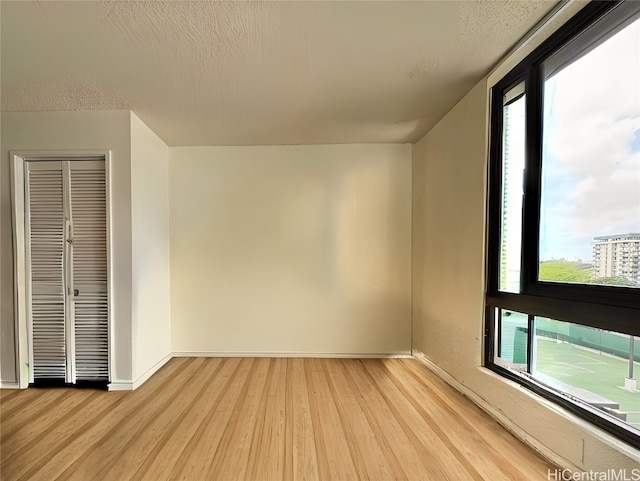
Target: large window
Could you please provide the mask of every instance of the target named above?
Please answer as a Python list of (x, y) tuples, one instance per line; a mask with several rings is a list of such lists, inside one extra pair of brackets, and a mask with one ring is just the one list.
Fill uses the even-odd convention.
[(640, 2), (592, 2), (509, 73), (492, 90), (485, 363), (489, 367), (555, 401), (636, 446), (640, 446), (640, 322)]

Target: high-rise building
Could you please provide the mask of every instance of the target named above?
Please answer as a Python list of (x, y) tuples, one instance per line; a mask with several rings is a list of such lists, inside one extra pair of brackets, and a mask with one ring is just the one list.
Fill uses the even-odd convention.
[(625, 234), (594, 237), (593, 246), (594, 273), (595, 277), (621, 277), (636, 282), (640, 282), (640, 233), (629, 233)]

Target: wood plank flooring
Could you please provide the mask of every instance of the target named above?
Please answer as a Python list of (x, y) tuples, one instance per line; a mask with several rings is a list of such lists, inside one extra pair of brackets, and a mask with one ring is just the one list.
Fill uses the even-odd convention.
[(413, 359), (389, 359), (175, 358), (135, 392), (110, 392), (61, 388), (0, 391), (0, 479), (11, 481), (42, 480), (188, 480), (192, 481), (349, 480), (437, 480), (546, 480), (550, 466), (499, 426), (494, 420)]

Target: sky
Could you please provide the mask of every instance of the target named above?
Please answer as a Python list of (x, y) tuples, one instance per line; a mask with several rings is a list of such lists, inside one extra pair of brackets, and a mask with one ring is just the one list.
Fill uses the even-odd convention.
[(545, 82), (543, 152), (543, 172), (540, 251), (540, 260), (561, 259), (590, 261), (592, 256), (592, 241), (594, 236), (640, 232), (640, 19), (595, 49), (557, 73)]

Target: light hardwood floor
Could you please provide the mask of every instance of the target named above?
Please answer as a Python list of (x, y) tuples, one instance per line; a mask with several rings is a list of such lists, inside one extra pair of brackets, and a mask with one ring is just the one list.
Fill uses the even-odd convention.
[(230, 358), (175, 358), (135, 392), (110, 392), (74, 389), (0, 390), (1, 450), (0, 479), (10, 481), (37, 480), (217, 480), (265, 481), (270, 480), (441, 480), (546, 480), (550, 466), (499, 426), (494, 420), (413, 359), (364, 360), (340, 359)]

